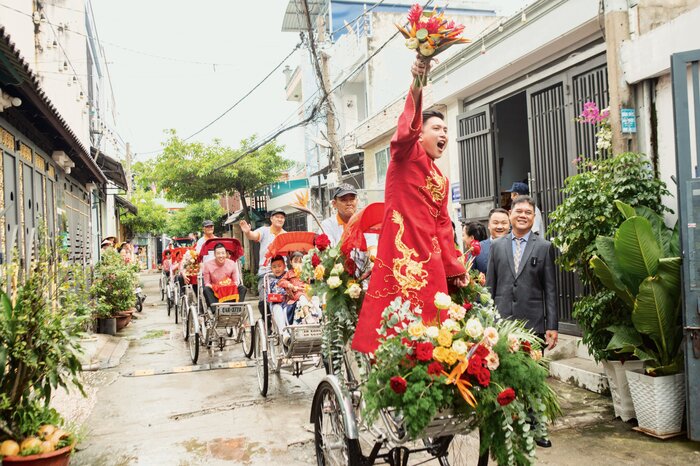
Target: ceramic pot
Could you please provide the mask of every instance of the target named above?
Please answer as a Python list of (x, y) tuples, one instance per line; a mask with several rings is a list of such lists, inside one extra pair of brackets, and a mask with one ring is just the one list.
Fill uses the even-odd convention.
[(2, 466), (67, 466), (69, 463), (72, 446), (68, 446), (61, 449), (56, 450), (52, 452), (26, 456), (7, 456), (2, 459)]
[(634, 360), (623, 362), (617, 361), (603, 361), (603, 365), (607, 376), (613, 402), (615, 416), (620, 417), (623, 422), (625, 422), (636, 417), (631, 395), (629, 389), (626, 373), (627, 370), (641, 371), (645, 365), (642, 361)]
[(628, 370), (626, 373), (637, 419), (639, 428), (656, 436), (666, 436), (681, 432), (685, 405), (685, 377), (683, 373), (665, 376), (652, 377), (641, 372)]

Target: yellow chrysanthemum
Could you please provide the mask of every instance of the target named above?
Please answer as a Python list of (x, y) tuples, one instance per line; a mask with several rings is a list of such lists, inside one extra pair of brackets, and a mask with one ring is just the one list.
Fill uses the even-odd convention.
[(441, 328), (438, 333), (437, 342), (442, 346), (448, 348), (452, 345), (452, 332), (445, 328)]
[(314, 270), (314, 276), (316, 280), (323, 280), (325, 272), (325, 267), (324, 269), (323, 265), (318, 265)]

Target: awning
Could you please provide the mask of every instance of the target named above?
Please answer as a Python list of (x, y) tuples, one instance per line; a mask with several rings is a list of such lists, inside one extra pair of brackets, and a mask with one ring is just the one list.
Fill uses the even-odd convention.
[[(287, 6), (283, 20), (282, 27), (282, 32), (295, 32), (304, 31), (308, 30), (307, 21), (304, 11), (303, 0), (290, 0)], [(316, 19), (318, 15), (327, 12), (329, 0), (307, 0), (311, 22), (314, 28), (316, 27)]]
[[(358, 170), (362, 171), (363, 167), (364, 153), (359, 151), (358, 153), (348, 154), (343, 156), (341, 164), (342, 172), (342, 176), (347, 176), (357, 174)], [(310, 177), (314, 177), (320, 175), (327, 175), (331, 171), (331, 167), (329, 165), (324, 167), (316, 172), (311, 174)]]
[[(239, 209), (228, 217), (224, 222), (224, 226), (232, 224), (236, 222), (244, 217), (244, 209)], [(252, 221), (257, 222), (262, 220), (265, 218), (260, 216), (254, 209), (249, 209), (249, 216)]]
[(3, 26), (0, 26), (0, 83), (6, 91), (22, 100), (22, 104), (18, 107), (11, 107), (4, 110), (3, 115), (9, 120), (32, 127), (41, 135), (41, 139), (47, 143), (45, 149), (52, 151), (64, 151), (76, 165), (71, 175), (85, 183), (97, 181), (101, 184), (106, 183), (106, 177), (91, 157), (88, 151), (67, 123), (42, 89), (38, 78), (24, 59)]
[(127, 209), (129, 212), (135, 215), (139, 212), (136, 206), (126, 199), (120, 196), (116, 195), (115, 200), (116, 204)]
[(122, 164), (114, 158), (108, 156), (94, 147), (91, 147), (91, 156), (96, 159), (97, 164), (107, 178), (119, 187), (125, 190), (128, 190), (128, 185), (126, 175)]

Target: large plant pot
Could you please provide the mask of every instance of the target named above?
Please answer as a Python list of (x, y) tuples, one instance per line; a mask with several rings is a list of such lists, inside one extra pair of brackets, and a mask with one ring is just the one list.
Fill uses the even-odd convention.
[(639, 428), (656, 436), (664, 436), (671, 435), (681, 432), (685, 403), (685, 378), (683, 373), (667, 376), (651, 377), (639, 371), (633, 371), (627, 370), (626, 373), (637, 419)]
[(117, 330), (116, 325), (116, 320), (113, 316), (109, 318), (98, 318), (98, 333), (112, 335), (116, 335)]
[(26, 456), (7, 456), (2, 459), (2, 466), (67, 466), (69, 463), (72, 446), (68, 446), (52, 452)]
[(636, 418), (635, 412), (628, 384), (626, 370), (639, 371), (643, 369), (644, 365), (643, 361), (633, 360), (622, 363), (619, 361), (603, 361), (603, 365), (607, 376), (613, 402), (615, 416), (620, 418), (624, 423), (631, 419)]
[(118, 332), (120, 331), (127, 326), (130, 322), (132, 317), (131, 314), (123, 313), (121, 313), (116, 316), (115, 315), (116, 323), (116, 331)]

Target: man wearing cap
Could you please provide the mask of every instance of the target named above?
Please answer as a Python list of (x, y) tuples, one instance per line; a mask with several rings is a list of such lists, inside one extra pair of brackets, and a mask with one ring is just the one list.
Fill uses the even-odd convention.
[(263, 279), (266, 273), (270, 272), (270, 265), (265, 265), (265, 255), (270, 245), (278, 234), (286, 232), (283, 228), (286, 218), (286, 213), (280, 209), (271, 211), (270, 218), (271, 225), (260, 227), (253, 231), (251, 227), (245, 220), (240, 221), (239, 225), (244, 235), (251, 241), (255, 241), (260, 243), (258, 278), (258, 297), (264, 296), (262, 289), (263, 283)]
[[(510, 192), (511, 196), (511, 200), (515, 200), (518, 196), (523, 195), (529, 195), (529, 187), (526, 183), (522, 182), (514, 182), (510, 190), (505, 192)], [(540, 209), (535, 205), (535, 217), (534, 224), (531, 230), (534, 233), (538, 234), (543, 234), (542, 227), (542, 215)]]
[[(203, 229), (203, 235), (197, 242), (195, 247), (195, 251), (198, 255), (201, 250), (204, 243), (209, 239), (216, 238), (214, 231), (214, 225), (213, 221), (209, 220), (205, 220), (202, 225)], [(212, 253), (205, 258), (204, 257), (203, 262), (206, 260), (210, 260), (214, 257)]]
[(349, 184), (345, 183), (337, 187), (334, 192), (331, 204), (336, 211), (335, 215), (332, 215), (321, 222), (322, 231), (329, 237), (332, 247), (339, 243), (344, 231), (345, 226), (352, 216), (356, 213), (358, 204), (357, 193), (356, 188)]

